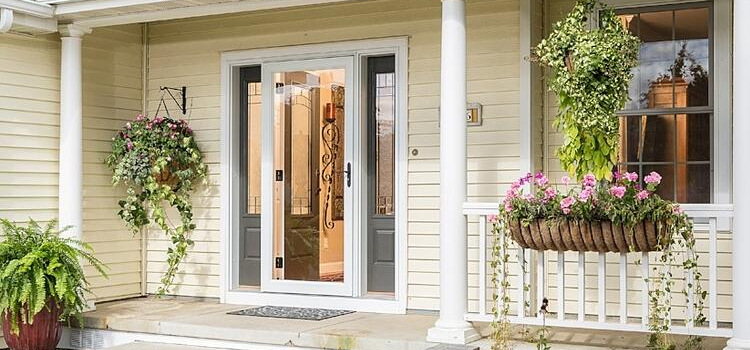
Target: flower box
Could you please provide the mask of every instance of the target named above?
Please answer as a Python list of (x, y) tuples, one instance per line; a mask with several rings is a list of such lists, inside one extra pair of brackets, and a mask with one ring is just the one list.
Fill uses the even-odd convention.
[(624, 253), (633, 251), (644, 252), (656, 251), (666, 231), (663, 224), (659, 225), (653, 222), (641, 222), (631, 227), (627, 227), (607, 221), (566, 220), (568, 219), (554, 220), (536, 219), (524, 224), (519, 220), (512, 220), (508, 223), (511, 236), (521, 247), (539, 250), (592, 252), (617, 252)]

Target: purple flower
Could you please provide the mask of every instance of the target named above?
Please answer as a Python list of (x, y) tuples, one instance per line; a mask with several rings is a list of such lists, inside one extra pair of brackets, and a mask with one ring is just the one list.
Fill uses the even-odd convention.
[(593, 187), (588, 186), (579, 194), (578, 198), (580, 201), (585, 202), (590, 198), (593, 193)]
[(592, 187), (596, 185), (596, 177), (592, 174), (588, 174), (584, 176), (583, 181), (583, 185), (588, 187)]
[(626, 189), (624, 186), (614, 186), (609, 189), (609, 193), (614, 196), (618, 198), (622, 198), (625, 195)]
[(638, 174), (634, 172), (626, 172), (623, 177), (629, 181), (634, 182), (638, 180)]
[(542, 187), (548, 184), (549, 182), (548, 178), (540, 173), (537, 175), (542, 175), (536, 177), (536, 184), (541, 187)]
[(613, 173), (613, 177), (615, 180), (619, 180), (622, 176), (620, 172), (616, 170)]
[(570, 213), (570, 207), (576, 202), (576, 198), (572, 196), (569, 196), (565, 198), (560, 202), (560, 206), (563, 212), (566, 214)]
[(644, 177), (644, 181), (648, 184), (658, 185), (661, 181), (662, 179), (661, 175), (656, 172), (651, 172), (650, 174)]
[(571, 179), (570, 177), (566, 175), (561, 178), (561, 182), (565, 185), (567, 186), (571, 181)]
[(638, 192), (636, 196), (638, 200), (643, 200), (649, 197), (650, 196), (650, 192), (646, 190), (641, 190), (643, 191)]
[(554, 198), (557, 194), (557, 190), (553, 187), (549, 187), (544, 190), (545, 198), (549, 200), (549, 199)]

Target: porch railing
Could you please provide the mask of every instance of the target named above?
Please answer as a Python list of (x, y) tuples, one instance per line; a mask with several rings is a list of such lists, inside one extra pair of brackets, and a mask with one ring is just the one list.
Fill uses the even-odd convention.
[[(515, 324), (540, 325), (544, 322), (549, 326), (628, 331), (648, 331), (648, 287), (642, 277), (652, 272), (648, 265), (655, 263), (659, 253), (541, 252), (523, 249), (511, 241), (509, 273), (511, 308), (510, 321)], [(702, 325), (690, 324), (695, 313), (692, 296), (688, 301), (681, 291), (694, 276), (684, 276), (679, 266), (672, 269), (676, 283), (672, 297), (671, 323), (673, 333), (728, 337), (732, 335), (731, 322), (732, 297), (731, 280), (731, 219), (733, 215), (733, 205), (683, 205), (682, 207), (693, 220), (697, 239), (695, 251), (687, 254), (698, 254), (699, 270), (703, 276), (699, 282), (706, 294), (704, 314), (708, 320)], [(498, 213), (498, 203), (465, 203), (464, 209), (469, 225), (469, 305), (466, 320), (488, 322), (493, 320), (492, 245), (494, 238), (487, 217)], [(548, 314), (543, 318), (538, 311), (543, 297), (549, 300)]]

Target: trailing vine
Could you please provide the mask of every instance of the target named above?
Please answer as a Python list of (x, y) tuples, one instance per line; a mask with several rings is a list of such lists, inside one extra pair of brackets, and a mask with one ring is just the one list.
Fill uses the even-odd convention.
[[(552, 33), (538, 44), (534, 50), (537, 60), (552, 71), (548, 83), (549, 89), (558, 95), (560, 107), (554, 125), (564, 133), (565, 139), (557, 154), (564, 169), (578, 179), (591, 172), (599, 178), (608, 178), (619, 154), (619, 122), (615, 112), (623, 108), (628, 99), (628, 87), (632, 75), (631, 71), (638, 63), (639, 39), (627, 32), (613, 11), (607, 8), (598, 0), (579, 0), (566, 18), (554, 24)], [(590, 28), (590, 16), (599, 9), (599, 19), (597, 28)]]
[[(517, 237), (510, 227), (515, 223), (527, 226), (542, 218), (551, 227), (562, 222), (610, 222), (614, 225), (620, 225), (630, 237), (629, 250), (635, 251), (636, 226), (646, 222), (654, 223), (656, 234), (654, 250), (660, 253), (649, 274), (642, 277), (648, 288), (648, 325), (650, 332), (647, 341), (647, 348), (655, 350), (669, 350), (678, 348), (669, 335), (672, 324), (672, 303), (673, 293), (677, 292), (671, 269), (681, 267), (686, 276), (690, 276), (680, 292), (686, 297), (686, 305), (694, 310), (693, 317), (685, 320), (686, 325), (699, 326), (705, 322), (704, 305), (707, 295), (700, 283), (702, 276), (698, 267), (698, 257), (695, 253), (695, 236), (692, 222), (676, 203), (661, 198), (655, 193), (662, 178), (658, 173), (653, 172), (641, 178), (637, 173), (613, 173), (611, 181), (598, 179), (591, 174), (585, 175), (579, 185), (570, 186), (567, 178), (562, 179), (565, 190), (559, 190), (541, 173), (534, 175), (528, 174), (517, 181), (508, 190), (499, 215), (491, 217), (495, 239), (491, 265), (494, 270), (493, 280), (496, 292), (503, 297), (495, 300), (500, 304), (495, 309), (495, 323), (493, 337), (498, 349), (503, 349), (509, 338), (508, 311), (510, 300), (507, 296), (508, 283), (507, 276), (509, 258), (507, 254), (508, 244), (511, 238), (518, 242), (526, 237)], [(534, 341), (539, 349), (548, 349), (548, 329), (542, 326), (530, 340)], [(683, 345), (682, 349), (701, 349), (701, 337), (691, 335)], [(546, 317), (546, 304), (539, 312)], [(529, 286), (524, 282), (523, 288), (526, 293)], [(526, 273), (526, 266), (522, 264), (522, 273)], [(503, 272), (501, 277), (497, 277), (498, 271)], [(529, 193), (525, 193), (527, 187), (531, 189)]]
[[(125, 184), (127, 196), (118, 203), (120, 207), (118, 214), (134, 234), (138, 233), (146, 226), (154, 222), (170, 239), (172, 246), (167, 249), (167, 269), (160, 280), (162, 284), (157, 291), (158, 295), (168, 294), (180, 265), (193, 241), (189, 238), (189, 234), (194, 228), (191, 195), (199, 181), (204, 180), (207, 174), (207, 167), (203, 162), (203, 157), (193, 136), (193, 132), (185, 120), (177, 120), (158, 116), (153, 119), (140, 115), (132, 122), (128, 122), (123, 130), (113, 137), (111, 154), (106, 158), (105, 163), (113, 172), (112, 181), (114, 185)], [(179, 215), (179, 224), (173, 225), (167, 213), (168, 207), (176, 209)]]

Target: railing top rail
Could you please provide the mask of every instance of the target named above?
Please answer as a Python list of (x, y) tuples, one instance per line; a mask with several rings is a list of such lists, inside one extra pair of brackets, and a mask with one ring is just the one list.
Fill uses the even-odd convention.
[[(716, 217), (714, 218), (729, 217), (734, 217), (734, 209), (732, 204), (683, 204), (679, 206), (691, 217), (702, 218)], [(465, 202), (463, 205), (463, 213), (466, 215), (490, 215), (498, 213), (499, 203), (485, 202)]]

